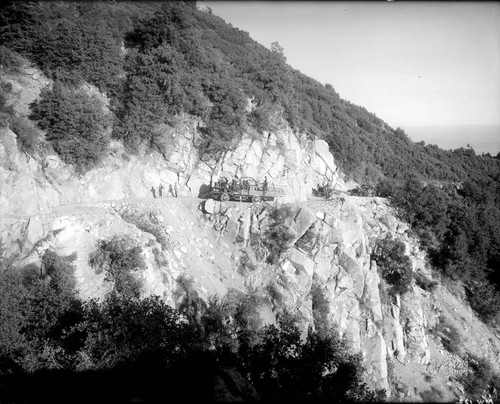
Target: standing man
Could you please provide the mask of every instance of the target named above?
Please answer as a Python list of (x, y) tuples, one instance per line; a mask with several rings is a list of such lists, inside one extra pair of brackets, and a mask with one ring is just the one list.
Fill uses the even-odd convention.
[(163, 190), (164, 188), (162, 184), (160, 184), (159, 191), (159, 197), (162, 197)]
[(168, 193), (173, 197), (175, 197), (175, 195), (173, 187), (170, 183), (169, 186)]
[(234, 191), (238, 191), (239, 189), (239, 181), (240, 183), (239, 177), (235, 174), (232, 181), (232, 190)]
[(153, 196), (153, 198), (156, 198), (156, 189), (152, 186), (150, 190), (152, 192)]

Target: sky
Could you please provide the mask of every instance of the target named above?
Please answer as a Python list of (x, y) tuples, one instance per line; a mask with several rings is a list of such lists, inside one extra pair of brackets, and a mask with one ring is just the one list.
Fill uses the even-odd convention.
[(330, 83), (342, 98), (364, 107), (393, 127), (419, 125), (500, 125), (500, 2), (409, 2), (387, 1), (368, 2), (306, 1), (205, 1), (215, 14), (234, 26), (249, 33), (252, 38), (268, 48), (275, 40), (283, 47), (288, 63), (294, 68), (324, 84)]

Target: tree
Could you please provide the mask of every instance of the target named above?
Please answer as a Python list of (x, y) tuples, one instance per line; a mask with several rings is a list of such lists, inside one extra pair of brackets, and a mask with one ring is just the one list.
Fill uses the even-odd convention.
[(132, 275), (133, 272), (146, 268), (146, 264), (142, 255), (142, 248), (129, 237), (123, 236), (114, 236), (107, 240), (99, 240), (97, 249), (89, 255), (89, 264), (95, 269), (96, 273), (105, 273), (105, 280), (113, 283), (113, 290), (120, 296), (136, 299), (140, 297), (141, 282)]
[(336, 401), (379, 402), (385, 399), (385, 391), (370, 392), (362, 381), (363, 371), (361, 355), (352, 354), (345, 339), (340, 338), (337, 332), (333, 330), (319, 333), (309, 329), (306, 341), (301, 341), (301, 332), (296, 324), (296, 319), (289, 313), (285, 312), (279, 317), (276, 325), (271, 325), (264, 328), (261, 333), (261, 341), (252, 348), (248, 357), (246, 370), (249, 377), (264, 401), (281, 402), (329, 402)]
[(285, 221), (288, 218), (293, 214), (290, 206), (286, 205), (279, 208), (275, 207), (271, 209), (268, 216), (270, 221), (268, 226), (264, 232), (264, 236), (263, 243), (266, 247), (269, 253), (266, 261), (271, 264), (275, 264), (279, 262), (283, 253), (290, 247), (290, 242), (293, 240), (294, 236)]
[(170, 307), (157, 296), (153, 296), (140, 300), (131, 299), (114, 294), (110, 294), (102, 303), (93, 300), (83, 303), (83, 320), (76, 329), (83, 329), (86, 333), (80, 356), (87, 357), (87, 365), (99, 368), (107, 368), (111, 369), (122, 363), (130, 363), (153, 355), (152, 359), (156, 358), (156, 364), (162, 363), (166, 367), (185, 354), (188, 344), (192, 342), (188, 334), (188, 329), (181, 319), (180, 314)]
[(21, 277), (16, 271), (11, 268), (2, 269), (0, 276), (0, 375), (16, 368), (16, 360), (22, 353), (27, 343), (26, 339), (22, 332), (26, 324), (27, 320), (25, 312), (26, 294), (27, 292), (22, 283)]
[(271, 44), (271, 52), (276, 55), (284, 62), (286, 61), (286, 58), (284, 52), (284, 48), (276, 41), (272, 43)]
[(377, 243), (373, 251), (372, 256), (381, 272), (382, 276), (391, 286), (391, 292), (401, 294), (405, 293), (409, 289), (413, 277), (413, 273), (410, 259), (405, 253), (405, 245), (401, 241), (395, 240), (390, 236), (388, 236)]
[(32, 113), (30, 118), (36, 121), (39, 128), (47, 131), (46, 138), (52, 145), (54, 149), (66, 163), (74, 165), (78, 172), (84, 172), (96, 166), (107, 154), (110, 136), (107, 130), (110, 124), (109, 116), (105, 113), (100, 101), (94, 96), (87, 95), (83, 90), (73, 91), (56, 82), (52, 89), (46, 88), (42, 90), (40, 100), (35, 102), (31, 106)]

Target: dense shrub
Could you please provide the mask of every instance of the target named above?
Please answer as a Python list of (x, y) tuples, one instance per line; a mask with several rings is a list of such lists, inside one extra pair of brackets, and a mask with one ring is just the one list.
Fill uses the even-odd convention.
[(179, 313), (167, 305), (157, 296), (153, 296), (140, 300), (131, 299), (111, 293), (102, 303), (92, 300), (84, 303), (83, 307), (82, 320), (74, 330), (82, 329), (84, 338), (78, 352), (79, 366), (84, 368), (113, 368), (124, 362), (132, 362), (155, 352), (164, 367), (184, 353), (183, 346), (190, 342), (186, 335), (187, 331), (181, 320)]
[(22, 68), (26, 66), (27, 64), (26, 60), (21, 57), (18, 53), (10, 49), (4, 45), (0, 45), (0, 64), (5, 73), (15, 73), (19, 72)]
[(75, 269), (74, 265), (77, 258), (77, 254), (76, 252), (68, 256), (64, 257), (58, 255), (54, 252), (50, 250), (47, 250), (42, 259), (42, 267), (45, 272), (50, 278), (50, 286), (54, 288), (60, 295), (74, 296), (75, 292), (76, 281), (74, 273)]
[(0, 126), (5, 127), (9, 126), (12, 119), (15, 114), (14, 110), (12, 106), (7, 104), (8, 99), (8, 95), (12, 89), (12, 85), (9, 83), (2, 83), (0, 87)]
[(44, 348), (51, 352), (50, 344), (46, 344), (47, 339), (53, 338), (57, 341), (61, 336), (61, 327), (62, 323), (72, 318), (72, 313), (78, 303), (78, 298), (75, 288), (76, 283), (75, 272), (76, 253), (66, 256), (59, 256), (52, 251), (47, 250), (42, 259), (42, 276), (27, 280), (27, 292), (25, 304), (26, 323), (23, 332), (30, 342), (30, 349), (33, 353), (37, 352), (42, 355), (35, 355), (30, 362), (26, 362), (22, 365), (36, 368), (43, 367), (45, 362), (49, 358), (43, 355)]
[(379, 270), (384, 280), (391, 286), (390, 291), (394, 294), (403, 294), (408, 291), (413, 279), (413, 274), (411, 262), (409, 258), (405, 253), (405, 245), (400, 241), (393, 239), (390, 235), (384, 239), (379, 240), (373, 250), (372, 257), (376, 262)]
[[(2, 319), (0, 327), (0, 374), (15, 372), (30, 371), (50, 367), (60, 367), (66, 359), (65, 355), (58, 355), (64, 350), (58, 346), (65, 343), (61, 333), (61, 326), (71, 324), (72, 313), (77, 303), (77, 297), (75, 289), (74, 264), (76, 254), (65, 257), (58, 256), (53, 251), (47, 251), (44, 255), (42, 261), (43, 268), (41, 273), (33, 273), (29, 277), (27, 272), (23, 272), (9, 268), (4, 269), (0, 275), (0, 315)], [(58, 343), (51, 343), (52, 339)]]
[(66, 163), (74, 165), (78, 171), (82, 172), (95, 167), (107, 154), (110, 137), (108, 132), (109, 120), (103, 109), (103, 107), (97, 98), (89, 96), (83, 91), (74, 91), (70, 90), (59, 83), (55, 83), (52, 89), (42, 89), (40, 100), (32, 104), (32, 113), (31, 118), (35, 120), (40, 129), (47, 131), (46, 138), (52, 145), (54, 149)]
[(96, 273), (105, 273), (105, 280), (113, 283), (113, 291), (119, 295), (129, 298), (139, 298), (141, 289), (141, 283), (132, 273), (141, 269), (145, 269), (146, 265), (142, 253), (142, 248), (137, 245), (138, 244), (128, 237), (122, 236), (115, 236), (107, 240), (99, 240), (96, 250), (89, 255), (89, 264), (95, 269)]
[(459, 355), (461, 352), (461, 338), (459, 333), (457, 329), (451, 324), (442, 316), (440, 316), (438, 324), (432, 329), (432, 333), (436, 336), (439, 337), (445, 349), (449, 352), (453, 354)]
[(194, 278), (183, 275), (181, 275), (176, 279), (178, 287), (174, 293), (177, 300), (176, 308), (184, 316), (195, 329), (200, 330), (202, 321), (201, 317), (207, 306), (204, 300), (199, 295), (193, 286), (194, 284)]
[(293, 240), (294, 236), (289, 227), (286, 223), (286, 219), (291, 217), (293, 213), (291, 207), (287, 205), (283, 205), (282, 207), (272, 207), (268, 214), (269, 224), (263, 235), (263, 243), (268, 251), (267, 261), (271, 264), (275, 264), (279, 262), (283, 253), (290, 247), (290, 242)]
[(41, 153), (44, 149), (44, 140), (42, 136), (37, 129), (33, 127), (33, 123), (23, 118), (14, 117), (10, 125), (11, 130), (16, 134), (17, 140), (17, 145), (20, 151), (22, 151), (31, 156)]
[(26, 290), (23, 285), (21, 276), (12, 269), (7, 269), (1, 268), (0, 275), (0, 317), (3, 321), (0, 321), (0, 375), (8, 371), (15, 363), (16, 359), (22, 350), (26, 343), (26, 339), (22, 332), (27, 320), (24, 306), (26, 299)]
[(208, 348), (212, 350), (218, 350), (222, 355), (230, 357), (241, 356), (240, 361), (243, 361), (246, 354), (248, 354), (250, 347), (258, 343), (259, 339), (259, 331), (262, 325), (262, 321), (259, 314), (259, 309), (263, 302), (263, 298), (254, 290), (248, 290), (245, 294), (231, 288), (223, 297), (215, 296), (211, 296), (208, 300), (208, 304), (201, 317), (202, 334)]
[[(2, 81), (0, 85), (0, 126), (9, 127), (16, 135), (18, 149), (30, 156), (40, 153), (44, 150), (44, 142), (43, 137), (30, 121), (22, 117), (16, 115), (12, 102), (9, 102), (9, 98), (13, 98), (12, 91), (12, 84), (9, 82), (4, 82)], [(0, 46), (0, 57), (2, 57), (2, 50), (6, 49)]]
[[(252, 254), (245, 250), (242, 250), (238, 262), (238, 271), (241, 275), (245, 276), (246, 275), (250, 272), (257, 270), (256, 259), (256, 255)], [(258, 248), (256, 244), (253, 244), (253, 246)]]
[(93, 18), (82, 13), (83, 8), (78, 9), (74, 6), (65, 7), (60, 4), (52, 3), (35, 2), (22, 4), (14, 1), (1, 9), (0, 20), (3, 29), (0, 36), (5, 46), (23, 55), (37, 65), (51, 79), (63, 81), (67, 84), (78, 85), (84, 80), (96, 85), (104, 92), (115, 88), (118, 84), (122, 64), (119, 43), (112, 35), (113, 30), (109, 30), (105, 18)]
[(472, 354), (467, 354), (467, 360), (469, 367), (469, 373), (460, 379), (460, 382), (464, 385), (467, 396), (473, 400), (479, 400), (489, 393), (496, 399), (499, 397), (497, 395), (500, 388), (500, 378), (496, 375), (492, 366), (486, 359), (478, 357)]
[[(311, 331), (305, 341), (301, 341), (301, 333), (290, 314), (282, 314), (277, 324), (254, 330), (255, 303), (252, 297), (234, 293), (221, 299), (212, 298), (203, 317), (204, 332), (200, 333), (194, 328), (187, 325), (180, 314), (155, 296), (140, 300), (130, 299), (112, 293), (102, 301), (91, 300), (75, 306), (70, 317), (64, 311), (57, 317), (58, 333), (50, 332), (52, 326), (45, 330), (43, 339), (22, 341), (23, 349), (16, 361), (23, 364), (25, 370), (16, 369), (17, 379), (10, 377), (2, 378), (1, 398), (15, 390), (17, 399), (32, 396), (16, 387), (16, 379), (20, 385), (28, 383), (27, 372), (32, 372), (30, 378), (31, 386), (37, 386), (38, 379), (46, 380), (47, 371), (51, 370), (50, 381), (62, 384), (52, 396), (59, 398), (68, 393), (65, 383), (77, 379), (85, 385), (97, 370), (96, 380), (116, 380), (117, 384), (99, 383), (101, 397), (108, 397), (112, 390), (116, 401), (117, 387), (120, 391), (119, 398), (126, 391), (135, 398), (161, 398), (165, 393), (165, 388), (177, 389), (188, 378), (203, 394), (182, 393), (184, 401), (192, 397), (210, 398), (220, 386), (211, 380), (220, 374), (220, 368), (230, 369), (242, 375), (255, 389), (253, 395), (265, 401), (272, 400), (282, 402), (296, 401), (327, 402), (333, 399), (363, 402), (384, 400), (384, 391), (370, 392), (362, 382), (361, 356), (352, 354), (346, 342), (335, 333), (320, 335)], [(12, 351), (4, 351), (4, 361), (12, 358)], [(8, 343), (13, 344), (12, 336), (4, 334)], [(8, 304), (14, 303), (15, 295), (10, 295)], [(37, 400), (46, 395), (37, 391)]]
[(279, 318), (277, 325), (266, 326), (262, 331), (260, 342), (253, 347), (247, 357), (248, 369), (248, 375), (264, 401), (283, 402), (297, 401), (318, 402), (331, 402), (331, 400), (345, 400), (362, 402), (381, 401), (386, 397), (384, 391), (370, 392), (362, 382), (362, 373), (361, 356), (352, 354), (345, 340), (341, 339), (335, 332), (325, 334), (309, 331), (306, 341), (301, 342), (301, 332), (295, 324), (293, 317), (286, 313)]
[(415, 273), (415, 281), (417, 286), (426, 291), (431, 292), (435, 291), (439, 284), (439, 282), (435, 280), (430, 279), (424, 275), (420, 272), (416, 272), (418, 273)]

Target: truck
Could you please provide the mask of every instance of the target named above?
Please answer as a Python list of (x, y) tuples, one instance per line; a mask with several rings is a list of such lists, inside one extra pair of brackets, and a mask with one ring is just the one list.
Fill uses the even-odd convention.
[(212, 185), (210, 189), (210, 197), (224, 202), (229, 200), (242, 201), (250, 201), (256, 203), (263, 201), (271, 201), (277, 198), (286, 196), (287, 189), (285, 186), (272, 184), (267, 184), (267, 181), (260, 183), (251, 177), (244, 177), (240, 179), (233, 179), (230, 183), (226, 178), (221, 178)]

